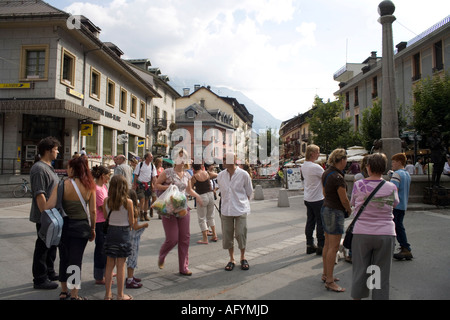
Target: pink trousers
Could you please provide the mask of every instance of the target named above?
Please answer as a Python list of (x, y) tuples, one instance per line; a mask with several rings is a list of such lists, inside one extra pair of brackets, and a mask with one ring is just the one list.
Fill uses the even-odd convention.
[(166, 237), (165, 241), (162, 245), (159, 254), (159, 262), (164, 262), (165, 258), (170, 251), (178, 244), (179, 272), (184, 273), (188, 272), (188, 252), (190, 240), (190, 211), (188, 208), (188, 213), (183, 218), (177, 218), (173, 216), (162, 216), (162, 222)]

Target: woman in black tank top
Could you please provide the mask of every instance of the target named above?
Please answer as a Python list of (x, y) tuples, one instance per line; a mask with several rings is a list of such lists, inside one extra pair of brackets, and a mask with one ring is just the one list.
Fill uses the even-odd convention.
[(192, 178), (192, 182), (194, 187), (196, 191), (201, 197), (203, 201), (203, 205), (197, 207), (197, 210), (199, 225), (202, 232), (202, 240), (197, 241), (198, 244), (208, 244), (208, 238), (209, 228), (211, 228), (211, 241), (217, 242), (217, 237), (215, 228), (214, 211), (214, 196), (212, 187), (211, 178), (214, 178), (218, 174), (208, 172), (202, 169), (202, 165), (198, 164), (194, 164), (193, 167), (194, 173)]

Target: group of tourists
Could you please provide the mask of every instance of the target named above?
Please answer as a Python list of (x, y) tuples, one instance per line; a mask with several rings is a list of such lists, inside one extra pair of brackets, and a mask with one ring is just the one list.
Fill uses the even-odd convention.
[[(345, 149), (336, 149), (329, 156), (326, 169), (315, 163), (320, 154), (320, 148), (314, 144), (307, 146), (306, 155), (306, 160), (301, 169), (304, 186), (304, 202), (307, 209), (307, 219), (305, 230), (307, 244), (306, 253), (321, 255), (323, 260), (323, 269), (322, 280), (325, 284), (325, 289), (343, 293), (346, 289), (336, 283), (340, 280), (333, 275), (337, 252), (341, 245), (342, 236), (345, 232), (344, 225), (344, 220), (362, 210), (354, 226), (350, 254), (353, 269), (351, 295), (354, 299), (361, 299), (369, 296), (368, 278), (367, 269), (371, 266), (378, 266), (381, 273), (381, 286), (372, 290), (372, 299), (389, 299), (389, 280), (392, 258), (400, 260), (409, 260), (413, 258), (403, 222), (407, 207), (411, 177), (409, 173), (405, 170), (406, 160), (405, 154), (401, 153), (392, 156), (391, 163), (392, 170), (388, 172), (390, 179), (389, 183), (382, 178), (388, 168), (388, 160), (385, 154), (379, 153), (367, 155), (362, 161), (360, 174), (356, 175), (350, 199), (347, 195), (347, 184), (344, 178), (344, 170), (347, 165), (347, 155)], [(395, 238), (399, 242), (400, 248), (399, 252), (394, 254)], [(314, 242), (313, 233), (316, 229), (317, 246)], [(365, 203), (374, 191), (370, 201)]]
[[(131, 161), (131, 166), (124, 155), (115, 156), (113, 166), (97, 165), (89, 170), (87, 157), (82, 154), (75, 156), (68, 162), (66, 179), (61, 182), (64, 186), (62, 205), (65, 215), (60, 245), (48, 248), (41, 238), (37, 237), (33, 259), (33, 280), (35, 289), (56, 289), (59, 285), (54, 281), (59, 280), (61, 284), (60, 300), (85, 300), (79, 293), (79, 288), (68, 283), (74, 266), (81, 270), (84, 251), (89, 241), (95, 241), (93, 274), (96, 284), (105, 285), (105, 300), (114, 299), (111, 289), (115, 276), (117, 283), (116, 300), (132, 300), (132, 296), (124, 293), (124, 288), (134, 289), (142, 287), (141, 280), (133, 275), (138, 261), (140, 237), (149, 224), (148, 212), (153, 217), (152, 202), (170, 186), (175, 185), (180, 192), (196, 199), (198, 218), (202, 238), (197, 244), (208, 244), (208, 236), (213, 243), (218, 241), (214, 212), (215, 208), (216, 192), (220, 192), (220, 213), (222, 225), (223, 247), (228, 251), (229, 261), (225, 267), (227, 271), (232, 271), (236, 263), (234, 256), (234, 237), (236, 237), (240, 251), (240, 263), (243, 270), (250, 269), (245, 254), (247, 229), (246, 218), (250, 211), (250, 198), (253, 192), (251, 179), (248, 173), (237, 166), (235, 154), (224, 155), (223, 171), (216, 173), (213, 166), (193, 164), (193, 172), (188, 171), (191, 163), (185, 150), (181, 149), (172, 167), (163, 169), (160, 157), (154, 161), (151, 153), (147, 152), (141, 162)], [(51, 136), (41, 140), (38, 146), (39, 160), (33, 166), (30, 173), (33, 196), (30, 220), (35, 223), (38, 234), (41, 227), (40, 215), (44, 210), (53, 208), (57, 205), (59, 179), (50, 163), (58, 156), (59, 141)], [(179, 273), (183, 276), (193, 275), (189, 268), (190, 220), (190, 207), (183, 215), (171, 214), (159, 216), (165, 233), (165, 239), (160, 248), (157, 264), (160, 269), (164, 268), (165, 258), (174, 247), (178, 246)], [(58, 248), (59, 252), (59, 276), (54, 265)]]

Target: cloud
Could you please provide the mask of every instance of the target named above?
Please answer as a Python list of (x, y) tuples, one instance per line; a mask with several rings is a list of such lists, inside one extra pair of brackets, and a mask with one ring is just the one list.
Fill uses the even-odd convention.
[[(199, 0), (120, 0), (106, 1), (92, 0), (88, 2), (74, 2), (61, 9), (76, 14), (83, 14), (102, 29), (101, 40), (115, 42), (125, 53), (124, 58), (147, 58), (165, 74), (179, 78), (196, 79), (203, 83), (215, 86), (223, 85), (242, 92), (280, 119), (286, 119), (311, 108), (316, 93), (325, 99), (332, 98), (339, 85), (333, 79), (333, 73), (347, 62), (361, 62), (369, 56), (371, 51), (377, 51), (381, 56), (381, 26), (377, 21), (378, 17), (377, 8), (381, 0), (319, 0), (311, 1), (289, 0), (233, 0), (221, 1)], [(446, 0), (428, 0), (426, 7), (420, 0), (395, 0), (397, 21), (394, 25), (394, 44), (409, 40), (444, 17), (450, 10), (450, 2)], [(60, 8), (59, 0), (48, 0)]]

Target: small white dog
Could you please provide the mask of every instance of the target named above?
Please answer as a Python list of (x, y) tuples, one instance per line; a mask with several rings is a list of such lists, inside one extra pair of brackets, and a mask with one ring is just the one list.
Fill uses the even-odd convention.
[(336, 264), (337, 264), (340, 259), (345, 259), (349, 254), (349, 250), (344, 247), (343, 244), (343, 240), (342, 238), (340, 245), (339, 244), (339, 249), (336, 255), (335, 265)]

